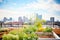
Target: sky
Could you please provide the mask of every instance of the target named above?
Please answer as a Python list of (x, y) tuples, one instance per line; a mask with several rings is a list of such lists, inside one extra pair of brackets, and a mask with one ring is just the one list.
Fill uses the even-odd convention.
[(4, 17), (10, 18), (8, 17), (13, 17), (15, 21), (17, 18), (17, 17), (21, 16), (25, 16), (29, 18), (34, 18), (36, 13), (39, 13), (37, 14), (42, 15), (42, 19), (49, 20), (51, 16), (52, 17), (55, 17), (55, 20), (60, 20), (60, 0), (0, 0), (0, 20)]

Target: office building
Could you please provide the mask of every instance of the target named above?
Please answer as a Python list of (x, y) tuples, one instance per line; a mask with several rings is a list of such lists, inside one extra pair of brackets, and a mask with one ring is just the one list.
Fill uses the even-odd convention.
[(55, 21), (54, 17), (50, 17), (50, 21), (53, 22)]
[(42, 15), (36, 14), (36, 18), (37, 17), (40, 19), (42, 19)]

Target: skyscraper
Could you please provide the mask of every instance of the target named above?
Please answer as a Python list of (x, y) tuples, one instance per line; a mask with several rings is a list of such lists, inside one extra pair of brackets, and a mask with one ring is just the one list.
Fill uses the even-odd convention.
[(12, 21), (12, 17), (8, 18), (4, 17), (3, 20), (3, 22), (10, 21)]
[(12, 20), (12, 18), (11, 16), (9, 20)]
[(23, 16), (23, 22), (28, 22), (29, 21), (27, 17)]
[(36, 14), (36, 16), (40, 19), (42, 19), (42, 15)]
[(41, 19), (42, 19), (42, 15), (38, 15), (38, 18)]
[(55, 21), (54, 17), (50, 17), (50, 21), (53, 22)]
[(22, 17), (18, 17), (18, 21), (21, 22), (22, 22)]
[(6, 20), (8, 21), (12, 21), (12, 17), (11, 17)]
[(7, 18), (5, 16), (3, 19), (3, 22), (6, 22), (7, 20)]

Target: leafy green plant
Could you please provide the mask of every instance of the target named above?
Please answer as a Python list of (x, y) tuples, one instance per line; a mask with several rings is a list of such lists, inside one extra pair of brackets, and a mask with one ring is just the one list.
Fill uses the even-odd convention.
[(19, 40), (19, 39), (18, 35), (8, 34), (4, 34), (4, 37), (3, 35), (2, 40)]
[(44, 31), (45, 32), (52, 32), (52, 28), (50, 27), (46, 27)]
[(9, 32), (9, 34), (13, 34), (14, 35), (18, 34), (19, 31), (17, 30), (13, 30)]
[(8, 33), (10, 34), (7, 34), (3, 35), (2, 39), (5, 40), (18, 40), (16, 39), (21, 40), (37, 40), (38, 38), (36, 34), (35, 33), (37, 29), (33, 27), (36, 27), (34, 26), (31, 26), (22, 28), (23, 30), (24, 31), (17, 30), (13, 30)]

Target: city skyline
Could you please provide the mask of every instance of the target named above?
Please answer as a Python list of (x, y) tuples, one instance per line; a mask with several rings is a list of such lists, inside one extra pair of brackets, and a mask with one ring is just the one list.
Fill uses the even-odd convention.
[(60, 0), (17, 0), (19, 1), (15, 0), (0, 0), (0, 19), (4, 18), (2, 17), (8, 17), (6, 18), (13, 17), (15, 19), (19, 17), (20, 16), (25, 16), (29, 18), (32, 17), (30, 18), (34, 18), (34, 15), (37, 13), (41, 15), (42, 15), (42, 19), (49, 20), (51, 16), (52, 17), (55, 17), (55, 20), (60, 20)]
[(60, 20), (55, 20), (55, 17), (50, 17), (49, 20), (42, 19), (42, 15), (39, 15), (37, 13), (34, 19), (32, 18), (29, 19), (28, 17), (24, 16), (23, 17), (19, 16), (20, 17), (16, 18), (16, 20), (13, 19), (15, 18), (11, 17), (8, 17), (10, 18), (5, 17), (2, 19), (0, 19), (0, 21), (7, 22), (8, 21), (12, 21), (10, 22), (14, 21), (20, 21), (27, 22), (30, 20), (33, 21), (37, 18), (36, 17), (40, 19), (41, 21), (41, 19), (47, 21), (55, 22), (56, 21), (60, 21)]

